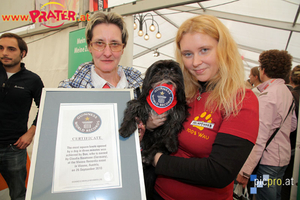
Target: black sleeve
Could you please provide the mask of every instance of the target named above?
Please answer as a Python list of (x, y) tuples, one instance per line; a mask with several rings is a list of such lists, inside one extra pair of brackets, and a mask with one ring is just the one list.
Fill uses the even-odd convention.
[[(33, 91), (33, 98), (35, 103), (38, 109), (39, 107), (41, 98), (42, 90), (44, 87), (44, 85), (41, 79), (39, 78), (41, 77), (38, 77)], [(38, 110), (35, 118), (32, 124), (32, 125), (36, 126), (38, 115), (39, 110)]]
[(245, 139), (235, 136), (228, 134), (222, 133), (218, 133), (214, 142), (211, 153), (208, 158), (185, 158), (166, 155), (162, 155), (159, 160), (156, 167), (156, 174), (168, 176), (180, 181), (190, 184), (205, 186), (210, 187), (222, 188), (226, 186), (232, 182), (236, 177), (251, 151), (254, 145), (253, 143)]

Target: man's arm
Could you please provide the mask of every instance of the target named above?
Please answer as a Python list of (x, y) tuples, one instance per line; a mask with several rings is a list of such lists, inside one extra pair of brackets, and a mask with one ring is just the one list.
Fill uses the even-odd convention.
[[(36, 129), (36, 125), (38, 116), (38, 110), (35, 118), (31, 126), (27, 131), (27, 132), (22, 135), (17, 141), (17, 142), (13, 144), (17, 146), (16, 147), (20, 149), (24, 149), (28, 147), (31, 143), (35, 134)], [(44, 85), (40, 77), (39, 76), (37, 80), (36, 78), (35, 88), (33, 90), (33, 95), (32, 97), (37, 107), (38, 109), (39, 107), (40, 102), (42, 91), (42, 90), (44, 87)]]
[(25, 134), (24, 134), (18, 139), (16, 143), (13, 144), (17, 146), (16, 147), (20, 149), (24, 149), (28, 147), (31, 143), (35, 134), (36, 126), (34, 125), (32, 125)]

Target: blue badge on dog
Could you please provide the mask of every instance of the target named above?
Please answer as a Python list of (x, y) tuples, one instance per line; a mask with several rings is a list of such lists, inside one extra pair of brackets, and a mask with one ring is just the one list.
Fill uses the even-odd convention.
[(149, 91), (149, 94), (146, 99), (148, 103), (155, 112), (160, 115), (161, 114), (172, 108), (177, 104), (176, 93), (175, 88), (170, 84), (162, 84)]
[(152, 104), (159, 108), (165, 108), (169, 106), (173, 101), (174, 97), (172, 92), (168, 87), (164, 86), (159, 86), (155, 88), (153, 88), (155, 89), (151, 92), (150, 97)]

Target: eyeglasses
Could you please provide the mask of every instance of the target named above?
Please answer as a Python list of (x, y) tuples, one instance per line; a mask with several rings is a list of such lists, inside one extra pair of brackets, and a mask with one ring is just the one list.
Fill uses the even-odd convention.
[(102, 41), (95, 41), (97, 42), (92, 42), (90, 43), (93, 48), (98, 51), (102, 51), (106, 48), (107, 44), (110, 48), (112, 52), (118, 52), (122, 50), (124, 45), (125, 44), (121, 44), (116, 42), (109, 43), (105, 43)]

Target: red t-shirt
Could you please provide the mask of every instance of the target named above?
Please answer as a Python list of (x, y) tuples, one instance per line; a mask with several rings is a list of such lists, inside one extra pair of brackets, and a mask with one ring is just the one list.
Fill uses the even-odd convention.
[[(256, 97), (251, 90), (246, 90), (246, 95), (243, 101), (242, 108), (237, 116), (231, 116), (227, 119), (223, 119), (221, 112), (217, 111), (213, 113), (207, 111), (204, 107), (209, 93), (202, 93), (200, 101), (196, 100), (189, 105), (191, 107), (190, 111), (190, 115), (188, 119), (184, 124), (184, 129), (178, 136), (179, 144), (178, 151), (172, 155), (174, 156), (188, 158), (206, 158), (210, 155), (214, 141), (218, 132), (230, 134), (241, 138), (246, 139), (255, 144), (258, 130), (258, 102)], [(165, 176), (159, 175), (156, 181), (155, 190), (165, 199), (187, 199), (191, 200), (195, 199), (214, 200), (228, 199), (232, 200), (233, 188), (233, 182), (224, 188), (218, 188), (198, 186), (184, 183)], [(251, 121), (256, 121), (252, 123)]]

